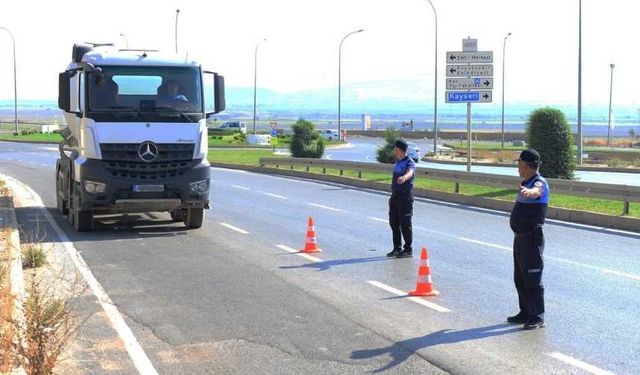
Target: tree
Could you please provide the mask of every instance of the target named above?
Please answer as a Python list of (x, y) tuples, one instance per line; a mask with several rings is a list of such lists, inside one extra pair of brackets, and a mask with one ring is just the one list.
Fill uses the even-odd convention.
[(378, 162), (391, 164), (395, 162), (396, 160), (394, 153), (394, 145), (397, 140), (400, 139), (400, 135), (399, 131), (395, 129), (390, 127), (385, 130), (385, 144), (377, 149), (377, 154), (376, 158)]
[(323, 156), (325, 145), (324, 140), (315, 129), (315, 125), (311, 122), (300, 118), (293, 126), (293, 134), (290, 146), (290, 150), (293, 157), (320, 158)]
[(540, 153), (542, 163), (541, 164), (540, 172), (544, 177), (551, 178), (574, 179), (575, 157), (573, 150), (574, 142), (573, 134), (564, 114), (560, 110), (549, 107), (544, 107), (533, 111), (530, 115), (527, 125), (527, 129), (528, 145)]

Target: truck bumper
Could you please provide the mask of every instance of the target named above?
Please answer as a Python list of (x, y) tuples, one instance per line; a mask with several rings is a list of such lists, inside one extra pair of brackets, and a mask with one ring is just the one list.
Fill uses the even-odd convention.
[[(129, 178), (119, 178), (109, 174), (103, 160), (88, 159), (80, 167), (80, 181), (76, 181), (79, 185), (77, 189), (81, 196), (81, 210), (93, 210), (96, 213), (136, 213), (169, 211), (188, 208), (210, 208), (210, 202), (209, 198), (211, 169), (208, 162), (201, 160), (193, 160), (191, 166), (181, 175), (152, 180)], [(86, 187), (87, 181), (95, 183), (104, 184), (104, 192), (89, 192)], [(199, 183), (198, 188), (194, 188), (193, 183)]]

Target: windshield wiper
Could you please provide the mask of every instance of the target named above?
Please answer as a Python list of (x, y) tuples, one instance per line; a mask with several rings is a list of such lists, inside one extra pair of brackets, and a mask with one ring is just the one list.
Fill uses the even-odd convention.
[[(174, 107), (170, 106), (162, 105), (164, 106), (156, 106), (155, 109), (156, 111), (161, 110), (167, 110), (165, 109), (171, 110), (177, 113), (182, 117), (188, 122), (192, 122), (193, 120), (187, 115), (182, 111)], [(166, 111), (160, 111), (163, 112), (168, 112)]]
[(132, 106), (109, 106), (111, 107), (107, 107), (103, 108), (111, 111), (108, 112), (113, 112), (110, 110), (124, 110), (122, 109), (132, 110), (129, 112), (133, 112), (135, 113), (144, 120), (144, 121), (149, 122), (149, 121), (144, 114), (140, 109)]

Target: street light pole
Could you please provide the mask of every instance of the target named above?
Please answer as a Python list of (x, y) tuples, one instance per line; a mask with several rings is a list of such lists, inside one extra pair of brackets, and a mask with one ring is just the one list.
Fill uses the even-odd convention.
[(257, 76), (258, 54), (258, 50), (261, 43), (266, 41), (268, 39), (263, 39), (263, 40), (257, 43), (255, 48), (254, 57), (254, 78), (253, 113), (253, 133), (255, 136), (256, 132), (256, 124), (257, 90)]
[(614, 72), (615, 64), (610, 64), (611, 75), (610, 76), (610, 89), (609, 106), (608, 127), (608, 138), (607, 143), (608, 147), (611, 147), (612, 135), (613, 131), (612, 126), (612, 100), (613, 80), (613, 76)]
[(579, 35), (578, 58), (578, 97), (577, 120), (577, 131), (578, 143), (577, 148), (578, 154), (577, 161), (580, 166), (583, 162), (583, 149), (582, 126), (582, 0), (579, 0)]
[(180, 11), (180, 9), (176, 9), (175, 26), (175, 37), (174, 35), (175, 41), (175, 49), (176, 55), (178, 52), (178, 18)]
[(14, 85), (14, 127), (15, 125), (14, 131), (17, 136), (18, 133), (18, 126), (17, 93), (17, 65), (16, 60), (15, 43), (15, 39), (13, 35), (10, 30), (5, 27), (0, 26), (0, 29), (5, 30), (10, 36), (12, 42), (13, 58), (13, 63)]
[(127, 49), (129, 49), (129, 43), (128, 39), (124, 33), (120, 33), (120, 36), (124, 39), (126, 46)]
[(435, 23), (435, 32), (434, 39), (435, 37), (434, 48), (434, 88), (434, 109), (433, 122), (434, 144), (433, 149), (434, 157), (437, 153), (437, 141), (438, 137), (437, 120), (437, 113), (438, 91), (438, 21), (436, 9), (431, 0), (427, 0), (433, 11)]
[(338, 130), (337, 128), (339, 138), (342, 139), (341, 126), (341, 73), (342, 47), (345, 40), (350, 36), (364, 31), (364, 29), (360, 29), (349, 33), (343, 37), (340, 43), (339, 48), (338, 76)]
[(503, 44), (502, 78), (502, 104), (501, 127), (501, 135), (502, 133), (501, 142), (501, 148), (504, 148), (505, 136), (505, 68), (506, 70), (505, 63), (506, 59), (505, 58), (506, 48), (506, 44), (508, 39), (512, 34), (510, 31), (504, 38)]

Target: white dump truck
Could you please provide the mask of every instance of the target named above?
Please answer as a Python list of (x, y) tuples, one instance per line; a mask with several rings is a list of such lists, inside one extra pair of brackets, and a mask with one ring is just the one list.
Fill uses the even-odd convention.
[(174, 222), (184, 222), (187, 228), (198, 228), (202, 226), (206, 209), (210, 209), (210, 166), (207, 159), (208, 145), (206, 119), (225, 109), (224, 78), (216, 73), (203, 70), (199, 64), (184, 57), (147, 50), (125, 50), (102, 44), (75, 44), (73, 48), (72, 61), (64, 72), (59, 74), (59, 108), (63, 111), (68, 127), (62, 131), (63, 139), (56, 168), (56, 186), (57, 206), (77, 231), (91, 231), (94, 227), (94, 215), (157, 212), (169, 212)]

